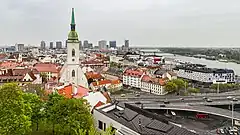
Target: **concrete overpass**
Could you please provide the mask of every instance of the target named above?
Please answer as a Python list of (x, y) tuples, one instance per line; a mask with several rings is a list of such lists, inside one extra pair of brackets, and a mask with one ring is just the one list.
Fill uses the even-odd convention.
[[(217, 108), (213, 107), (203, 106), (178, 106), (166, 105), (166, 107), (160, 107), (160, 105), (154, 104), (146, 104), (148, 105), (143, 104), (143, 109), (152, 110), (160, 109), (161, 110), (170, 110), (187, 111), (198, 112), (203, 113), (210, 114), (223, 117), (227, 118), (232, 119), (232, 111), (224, 109)], [(233, 115), (233, 119), (236, 120), (240, 121), (240, 113), (236, 112), (234, 112)], [(140, 107), (142, 105), (136, 105)]]
[[(201, 105), (230, 105), (232, 101), (226, 98), (229, 96), (239, 99), (239, 101), (237, 101), (233, 104), (240, 104), (240, 94), (238, 93), (231, 93), (229, 94), (219, 94), (211, 95), (205, 96), (207, 95), (199, 96), (188, 96), (184, 97), (184, 96), (165, 97), (161, 96), (157, 96), (153, 95), (154, 96), (146, 95), (148, 96), (142, 95), (139, 97), (135, 97), (135, 95), (128, 96), (124, 97), (116, 97), (112, 96), (113, 99), (124, 102), (131, 103), (139, 102), (148, 104), (149, 103), (162, 103), (166, 100), (170, 102), (172, 104), (182, 104)], [(206, 97), (212, 100), (212, 102), (207, 102), (202, 98), (205, 97)], [(184, 98), (184, 100), (181, 99)]]

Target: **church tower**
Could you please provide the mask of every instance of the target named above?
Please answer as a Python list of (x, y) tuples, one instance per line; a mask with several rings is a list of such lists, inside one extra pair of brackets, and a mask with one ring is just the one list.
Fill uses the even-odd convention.
[(88, 88), (88, 84), (87, 79), (80, 66), (79, 58), (80, 56), (79, 46), (79, 42), (78, 35), (75, 28), (76, 28), (74, 11), (74, 7), (72, 10), (71, 22), (70, 27), (71, 29), (68, 35), (67, 44), (67, 60), (60, 73), (61, 79), (60, 77), (60, 82), (67, 84), (71, 83), (72, 84), (76, 86), (80, 85), (86, 88)]
[(71, 30), (68, 35), (67, 46), (67, 63), (70, 65), (79, 65), (79, 44), (78, 35), (75, 29), (76, 25), (75, 22), (74, 9), (72, 9), (72, 14), (70, 28), (71, 26)]

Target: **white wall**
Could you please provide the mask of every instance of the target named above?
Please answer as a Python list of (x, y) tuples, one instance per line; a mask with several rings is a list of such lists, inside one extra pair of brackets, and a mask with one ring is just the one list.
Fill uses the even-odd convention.
[[(101, 113), (96, 110), (95, 111), (94, 109), (93, 114), (95, 125), (97, 128), (98, 130), (98, 120), (103, 121), (101, 122), (106, 123), (106, 128), (110, 126), (114, 127), (115, 128), (117, 129), (115, 130), (119, 130), (124, 128), (125, 130), (129, 131), (128, 134), (125, 135), (140, 135), (140, 134), (123, 125), (112, 119)], [(116, 131), (116, 135), (119, 135), (121, 134), (118, 134)]]

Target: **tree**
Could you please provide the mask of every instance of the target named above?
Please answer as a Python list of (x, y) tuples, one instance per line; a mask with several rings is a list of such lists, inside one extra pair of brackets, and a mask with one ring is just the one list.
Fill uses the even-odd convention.
[(200, 89), (194, 88), (189, 88), (188, 91), (188, 93), (191, 93), (189, 94), (194, 93), (199, 93), (200, 91)]
[(0, 87), (0, 134), (3, 135), (24, 135), (30, 132), (31, 130), (31, 120), (30, 116), (32, 111), (29, 105), (24, 103), (23, 94), (22, 90), (18, 86), (18, 85), (14, 83), (10, 83), (8, 84), (4, 84), (4, 85)]
[(43, 109), (44, 109), (43, 105), (44, 105), (42, 100), (40, 100), (40, 97), (35, 94), (29, 93), (24, 93), (23, 96), (25, 104), (31, 105), (30, 106), (32, 110), (32, 113), (30, 114), (28, 114), (31, 119), (32, 123), (32, 125), (33, 127), (35, 123), (36, 125), (36, 131), (38, 131), (39, 127), (39, 122), (43, 119), (44, 115)]
[(75, 131), (76, 135), (84, 135), (88, 134), (89, 135), (114, 135), (116, 131), (114, 130), (113, 130), (112, 126), (110, 126), (104, 131), (98, 131), (93, 125), (88, 131), (80, 129), (76, 132)]
[(177, 89), (178, 93), (181, 89), (185, 88), (185, 82), (181, 79), (175, 79), (171, 81), (177, 85)]
[(165, 89), (168, 93), (172, 93), (177, 91), (177, 86), (174, 82), (170, 81), (165, 85)]
[(46, 116), (48, 123), (52, 123), (52, 133), (53, 135), (58, 134), (68, 134), (75, 135), (77, 130), (78, 132), (81, 128), (82, 131), (88, 131), (91, 127), (93, 124), (93, 120), (91, 115), (89, 106), (85, 100), (81, 99), (67, 99), (57, 94), (52, 94), (54, 95), (50, 95), (49, 101), (48, 101), (46, 110), (47, 118)]

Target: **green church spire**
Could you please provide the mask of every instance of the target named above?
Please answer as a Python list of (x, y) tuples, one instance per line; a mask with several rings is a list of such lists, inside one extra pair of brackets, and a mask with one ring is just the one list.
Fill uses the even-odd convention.
[(75, 25), (75, 19), (74, 12), (74, 8), (72, 8), (72, 12), (71, 25)]
[(71, 25), (70, 23), (71, 29), (71, 30), (68, 36), (68, 41), (71, 42), (78, 42), (78, 35), (76, 31), (75, 30), (75, 25), (76, 27), (75, 20), (74, 8), (72, 8)]
[(75, 31), (75, 24), (76, 26), (75, 22), (74, 9), (75, 8), (72, 8), (72, 12), (71, 23), (71, 31)]

